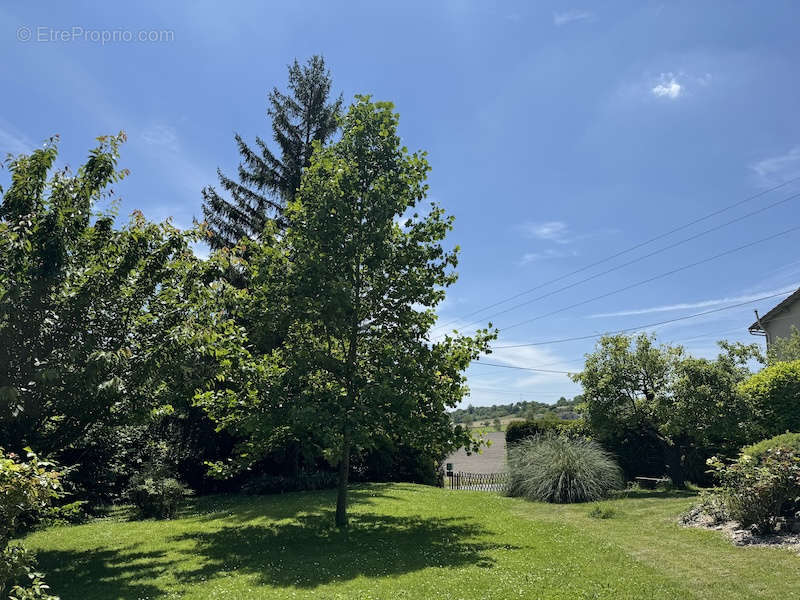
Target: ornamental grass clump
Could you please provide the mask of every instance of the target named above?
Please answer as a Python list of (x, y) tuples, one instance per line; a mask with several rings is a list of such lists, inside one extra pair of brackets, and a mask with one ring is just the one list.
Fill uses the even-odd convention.
[(581, 438), (572, 438), (550, 435), (543, 435), (523, 440), (510, 450), (509, 457), (510, 478), (506, 491), (508, 495), (538, 501), (557, 503), (570, 503), (594, 501), (607, 497), (611, 492), (623, 488), (622, 472), (611, 455), (593, 441)]

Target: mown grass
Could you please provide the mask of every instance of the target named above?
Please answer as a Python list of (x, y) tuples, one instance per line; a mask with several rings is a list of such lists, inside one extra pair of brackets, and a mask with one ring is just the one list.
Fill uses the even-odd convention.
[(676, 492), (639, 492), (627, 498), (602, 503), (613, 518), (590, 518), (594, 505), (556, 505), (533, 503), (481, 492), (450, 491), (406, 484), (361, 486), (353, 491), (352, 526), (346, 533), (332, 527), (332, 492), (301, 493), (260, 497), (218, 497), (197, 499), (173, 521), (126, 521), (124, 514), (79, 526), (54, 528), (29, 535), (25, 543), (38, 552), (41, 569), (63, 600), (143, 599), (147, 598), (228, 599), (292, 598), (356, 599), (432, 598), (663, 599), (800, 598), (800, 557), (785, 549), (733, 547), (720, 533), (678, 527), (675, 517), (693, 501), (688, 494)]

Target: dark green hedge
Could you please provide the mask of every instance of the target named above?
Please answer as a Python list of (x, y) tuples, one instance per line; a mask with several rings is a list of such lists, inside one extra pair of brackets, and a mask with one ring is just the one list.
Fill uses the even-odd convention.
[(510, 446), (523, 439), (546, 433), (552, 433), (571, 436), (576, 436), (589, 437), (589, 430), (583, 420), (558, 421), (535, 420), (517, 421), (513, 421), (509, 423), (506, 429), (506, 445)]

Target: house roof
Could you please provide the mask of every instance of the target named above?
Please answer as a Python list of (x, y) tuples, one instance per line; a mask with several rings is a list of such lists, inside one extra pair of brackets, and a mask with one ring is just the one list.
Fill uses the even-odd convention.
[(767, 322), (775, 318), (785, 309), (794, 303), (800, 300), (800, 288), (799, 288), (762, 316), (748, 328), (750, 332), (759, 331), (763, 331), (760, 323)]

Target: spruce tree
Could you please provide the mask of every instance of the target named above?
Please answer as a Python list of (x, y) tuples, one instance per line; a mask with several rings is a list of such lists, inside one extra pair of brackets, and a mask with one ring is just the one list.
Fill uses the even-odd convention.
[(329, 103), (331, 79), (323, 58), (315, 55), (302, 66), (295, 60), (289, 67), (288, 93), (284, 94), (275, 87), (269, 95), (267, 114), (271, 118), (273, 137), (280, 150), (279, 159), (262, 138), (256, 137), (256, 148), (251, 147), (237, 132), (235, 139), (242, 160), (238, 168), (238, 182), (218, 170), (219, 184), (229, 197), (225, 197), (210, 185), (203, 189), (203, 215), (211, 233), (209, 242), (213, 249), (232, 246), (244, 237), (258, 237), (269, 219), (274, 219), (281, 228), (286, 225), (282, 210), (299, 189), (302, 171), (310, 164), (314, 141), (324, 145), (335, 133), (342, 102), (341, 96)]

